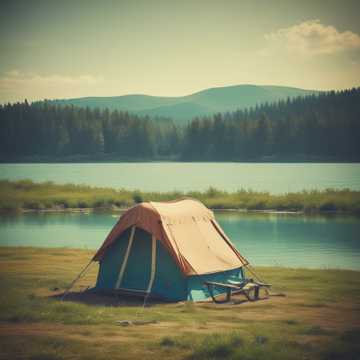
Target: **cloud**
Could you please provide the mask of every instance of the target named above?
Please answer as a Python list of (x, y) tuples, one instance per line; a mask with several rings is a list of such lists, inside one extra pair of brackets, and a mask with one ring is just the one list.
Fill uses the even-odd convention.
[(3, 73), (0, 77), (0, 102), (9, 101), (13, 101), (26, 98), (30, 100), (40, 99), (49, 98), (47, 99), (56, 98), (71, 97), (82, 96), (83, 93), (93, 93), (96, 86), (103, 82), (103, 77), (86, 74), (82, 74), (77, 76), (62, 75), (58, 74), (42, 75), (35, 73), (26, 73), (16, 69)]
[(49, 75), (45, 76), (34, 73), (23, 73), (16, 69), (6, 72), (0, 79), (0, 84), (3, 85), (14, 86), (12, 85), (31, 83), (45, 86), (62, 85), (90, 84), (94, 84), (99, 82), (104, 79), (101, 77), (89, 75), (69, 76), (54, 74)]
[(327, 54), (331, 54), (349, 50), (360, 49), (360, 35), (350, 31), (339, 32), (333, 25), (324, 25), (318, 20), (309, 20), (287, 28), (281, 29), (269, 34), (265, 34), (265, 39), (269, 41), (272, 45), (279, 47), (285, 46), (291, 52), (307, 55)]

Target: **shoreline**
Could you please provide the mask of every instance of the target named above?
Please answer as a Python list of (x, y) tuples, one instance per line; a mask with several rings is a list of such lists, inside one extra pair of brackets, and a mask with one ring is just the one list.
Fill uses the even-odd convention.
[[(112, 208), (108, 207), (100, 208), (93, 207), (91, 208), (56, 208), (42, 209), (22, 208), (15, 211), (7, 209), (0, 209), (0, 216), (4, 215), (19, 214), (84, 214), (97, 213), (120, 214), (128, 210), (131, 207), (117, 208)], [(241, 213), (245, 214), (284, 215), (312, 216), (323, 215), (329, 215), (360, 216), (358, 213), (343, 211), (313, 211), (309, 212), (296, 210), (284, 210), (268, 209), (262, 210), (250, 209), (228, 208), (224, 209), (218, 208), (208, 208), (216, 213)]]
[(103, 158), (89, 157), (53, 158), (28, 158), (0, 159), (0, 164), (6, 165), (17, 164), (71, 164), (94, 163), (98, 164), (101, 163), (247, 163), (275, 163), (284, 164), (288, 163), (292, 164), (303, 163), (329, 163), (340, 164), (344, 163), (355, 164), (360, 164), (360, 159), (339, 158), (335, 157), (333, 158), (309, 157), (289, 158), (285, 157), (261, 158), (233, 159), (221, 160), (197, 159), (169, 158), (115, 158), (107, 157)]
[(178, 191), (164, 192), (145, 192), (138, 190), (119, 189), (70, 184), (57, 184), (50, 182), (36, 183), (30, 180), (11, 181), (7, 180), (0, 180), (0, 213), (32, 212), (45, 213), (63, 213), (112, 212), (117, 213), (122, 212), (138, 203), (152, 201), (157, 202), (170, 201), (185, 198), (193, 198), (198, 200), (210, 209), (217, 211), (276, 214), (353, 214), (360, 215), (360, 191), (346, 189), (340, 190), (333, 189), (321, 190), (316, 190), (279, 194), (273, 194), (266, 192), (258, 192), (250, 190), (241, 190), (234, 192), (229, 192), (211, 187), (204, 191), (196, 191), (182, 192)]
[[(118, 208), (114, 209), (110, 208), (73, 208), (55, 209), (57, 208), (51, 209), (32, 209), (28, 208), (18, 209), (22, 213), (86, 213), (100, 212), (107, 213), (122, 213), (130, 209), (129, 208)], [(284, 215), (288, 214), (293, 215), (305, 215), (306, 213), (302, 211), (284, 211), (270, 210), (272, 209), (266, 210), (254, 210), (242, 209), (230, 208), (226, 209), (210, 208), (213, 212), (235, 212), (239, 213), (270, 214), (279, 214)], [(335, 212), (321, 212), (330, 214)], [(339, 213), (338, 211), (334, 213)]]

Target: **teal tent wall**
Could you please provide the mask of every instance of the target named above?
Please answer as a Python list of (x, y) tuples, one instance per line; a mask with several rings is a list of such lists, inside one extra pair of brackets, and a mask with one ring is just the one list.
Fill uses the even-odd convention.
[[(151, 266), (151, 235), (147, 232), (137, 227), (134, 236), (134, 240), (131, 248), (124, 274), (120, 287), (129, 290), (146, 291), (150, 280)], [(187, 280), (178, 267), (168, 252), (161, 243), (157, 240), (156, 253), (156, 266), (155, 279), (153, 284), (151, 293), (156, 296), (169, 300), (177, 301), (186, 298), (187, 290)], [(96, 286), (95, 290), (114, 290), (122, 264), (123, 263), (130, 235), (130, 229), (126, 229), (108, 250), (105, 256), (101, 262)]]
[(153, 294), (167, 300), (176, 301), (182, 300), (186, 298), (187, 294), (187, 279), (182, 273), (175, 262), (171, 256), (165, 248), (160, 242), (157, 242), (157, 259), (156, 268), (155, 279), (152, 291)]
[[(204, 283), (206, 281), (226, 282), (229, 280), (238, 280), (243, 278), (243, 273), (242, 268), (210, 274), (202, 275), (186, 276), (182, 273), (173, 259), (164, 246), (157, 240), (156, 249), (156, 266), (155, 277), (151, 292), (152, 295), (171, 301), (190, 300), (197, 301), (204, 300), (210, 296)], [(151, 273), (151, 256), (152, 250), (151, 243), (151, 234), (139, 228), (136, 228), (133, 243), (129, 255), (123, 278), (120, 287), (122, 289), (137, 291), (146, 291), (149, 284)], [(100, 262), (100, 267), (95, 290), (114, 290), (125, 255), (129, 240), (131, 230), (127, 228), (107, 251), (104, 258)], [(214, 293), (219, 294), (224, 290), (214, 288)]]
[(121, 265), (123, 261), (127, 246), (130, 233), (130, 229), (125, 230), (114, 244), (109, 248), (104, 259), (100, 262), (100, 266), (96, 285), (95, 289), (102, 290), (107, 290), (114, 289), (115, 287)]
[[(130, 252), (125, 270), (123, 279), (121, 283), (121, 288), (138, 290), (142, 291), (146, 291), (148, 287), (150, 279), (151, 267), (151, 235), (139, 229), (136, 229), (132, 246)], [(125, 240), (126, 244), (128, 243), (128, 240)]]

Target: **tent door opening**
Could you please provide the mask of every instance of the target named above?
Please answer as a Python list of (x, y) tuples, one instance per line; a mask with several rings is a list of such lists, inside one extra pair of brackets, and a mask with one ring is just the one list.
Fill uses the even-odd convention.
[(130, 233), (127, 249), (119, 274), (115, 288), (136, 291), (147, 292), (151, 292), (152, 286), (154, 282), (156, 270), (156, 240), (154, 236), (138, 228), (133, 227)]

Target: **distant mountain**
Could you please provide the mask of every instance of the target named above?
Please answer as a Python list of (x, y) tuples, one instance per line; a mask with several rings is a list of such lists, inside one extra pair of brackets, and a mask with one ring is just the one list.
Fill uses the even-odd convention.
[(318, 93), (319, 91), (279, 86), (238, 85), (206, 89), (190, 95), (179, 97), (163, 97), (144, 95), (130, 95), (111, 97), (90, 97), (56, 100), (50, 102), (58, 104), (67, 105), (71, 104), (75, 106), (95, 108), (96, 107), (101, 109), (105, 108), (121, 110), (141, 115), (148, 115), (152, 117), (169, 117), (181, 122), (189, 120), (197, 116), (207, 115), (219, 112), (224, 112), (247, 108), (267, 102), (272, 103), (279, 100)]

